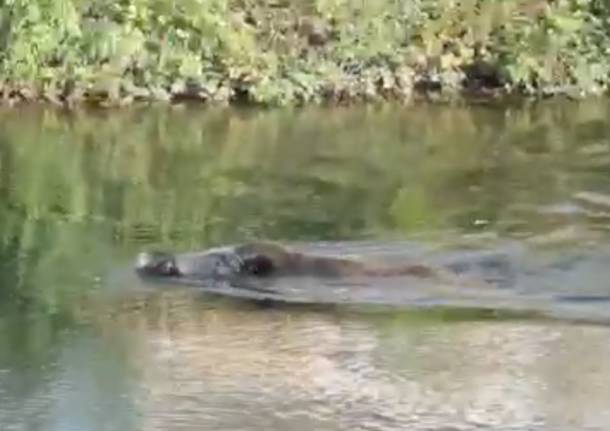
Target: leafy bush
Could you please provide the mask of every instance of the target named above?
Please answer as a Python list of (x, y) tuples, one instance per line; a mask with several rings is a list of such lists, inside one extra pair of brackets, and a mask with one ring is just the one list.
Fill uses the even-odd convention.
[(531, 94), (568, 93), (578, 96), (605, 92), (610, 74), (608, 52), (610, 11), (602, 0), (461, 0), (380, 0), (375, 2), (340, 0), (5, 0), (0, 12), (0, 74), (4, 99), (10, 101), (42, 97), (57, 103), (84, 100), (115, 104), (138, 99), (187, 99), (284, 104), (392, 97), (408, 99), (416, 88), (451, 95), (466, 90), (477, 93), (522, 92)]

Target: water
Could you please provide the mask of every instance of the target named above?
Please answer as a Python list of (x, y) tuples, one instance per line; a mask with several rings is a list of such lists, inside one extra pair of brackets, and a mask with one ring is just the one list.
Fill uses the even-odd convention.
[[(608, 364), (610, 251), (608, 240), (610, 221), (610, 105), (602, 100), (583, 103), (550, 103), (526, 107), (382, 107), (270, 111), (172, 108), (143, 108), (67, 115), (37, 108), (0, 112), (0, 430), (281, 430), (285, 429), (358, 430), (603, 430), (610, 421), (610, 369)], [(467, 280), (444, 287), (415, 280), (370, 281), (346, 290), (314, 279), (283, 282), (299, 303), (268, 304), (187, 289), (151, 287), (136, 278), (130, 268), (133, 256), (143, 248), (197, 249), (259, 238), (288, 242), (320, 252), (356, 255), (363, 257), (446, 259), (488, 253), (503, 253), (516, 275), (508, 287), (480, 288)]]

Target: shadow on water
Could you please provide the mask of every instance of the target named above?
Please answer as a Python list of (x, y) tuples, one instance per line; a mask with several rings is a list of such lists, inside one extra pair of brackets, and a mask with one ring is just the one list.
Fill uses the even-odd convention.
[[(610, 210), (610, 105), (603, 100), (583, 103), (557, 103), (501, 109), (422, 106), (415, 108), (379, 107), (269, 111), (175, 108), (132, 108), (121, 111), (63, 113), (35, 108), (0, 112), (0, 428), (60, 430), (244, 429), (379, 429), (603, 429), (610, 420), (610, 389), (600, 382), (610, 375), (607, 325), (574, 325), (578, 322), (608, 323)], [(293, 243), (312, 251), (396, 259), (424, 257), (440, 264), (456, 258), (463, 263), (455, 267), (470, 276), (448, 285), (399, 280), (360, 280), (360, 286), (339, 286), (310, 279), (285, 280), (273, 286), (281, 295), (277, 298), (229, 298), (227, 289), (216, 292), (153, 287), (139, 283), (128, 266), (142, 248), (189, 250), (259, 239)], [(499, 253), (507, 258), (491, 288), (470, 285), (491, 269), (467, 267), (483, 253)]]

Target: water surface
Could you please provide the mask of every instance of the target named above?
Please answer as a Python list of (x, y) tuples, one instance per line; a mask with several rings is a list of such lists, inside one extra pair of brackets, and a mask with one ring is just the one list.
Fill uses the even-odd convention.
[[(584, 103), (554, 103), (516, 108), (418, 106), (267, 111), (146, 107), (117, 111), (68, 114), (34, 108), (0, 113), (0, 430), (35, 430), (275, 429), (552, 430), (606, 429), (610, 414), (608, 352), (610, 232), (610, 105), (600, 100)], [(465, 283), (449, 286), (428, 285), (415, 281), (375, 282), (335, 295), (317, 280), (284, 282), (303, 302), (275, 306), (191, 290), (151, 287), (135, 278), (130, 268), (134, 254), (143, 248), (195, 249), (262, 238), (286, 242), (323, 252), (385, 258), (442, 258), (500, 252), (516, 275), (509, 285), (483, 289)]]

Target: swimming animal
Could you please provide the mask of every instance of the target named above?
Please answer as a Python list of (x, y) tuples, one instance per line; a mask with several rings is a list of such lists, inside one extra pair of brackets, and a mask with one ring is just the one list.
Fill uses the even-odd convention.
[(137, 259), (135, 268), (140, 276), (171, 279), (213, 280), (247, 276), (256, 277), (291, 276), (343, 277), (356, 276), (390, 276), (407, 275), (430, 278), (440, 274), (440, 269), (420, 263), (407, 263), (399, 265), (386, 265), (363, 262), (355, 259), (305, 254), (273, 243), (250, 243), (241, 245), (214, 248), (198, 252), (175, 254), (164, 252), (142, 252)]

